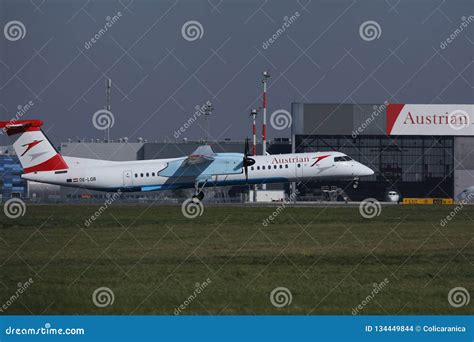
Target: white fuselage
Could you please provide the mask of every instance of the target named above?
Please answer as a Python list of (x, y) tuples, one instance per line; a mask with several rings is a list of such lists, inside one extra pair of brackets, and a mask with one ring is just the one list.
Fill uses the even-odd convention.
[[(242, 154), (232, 153), (217, 153), (216, 157), (221, 157), (228, 164), (234, 163), (236, 171), (230, 174), (222, 173), (214, 173), (207, 176), (205, 170), (197, 178), (184, 175), (169, 175), (169, 165), (182, 161), (184, 165), (186, 157), (166, 159), (118, 162), (67, 157), (63, 157), (69, 167), (67, 170), (34, 172), (22, 175), (24, 179), (40, 182), (60, 185), (106, 191), (146, 191), (188, 188), (194, 187), (197, 182), (205, 183), (218, 186), (290, 182), (295, 181), (333, 179), (353, 179), (374, 174), (371, 169), (339, 152), (316, 152), (312, 153), (305, 153), (259, 156), (250, 156), (256, 163), (248, 168), (248, 181), (246, 178), (242, 166), (237, 163)], [(162, 175), (168, 172), (167, 176)]]

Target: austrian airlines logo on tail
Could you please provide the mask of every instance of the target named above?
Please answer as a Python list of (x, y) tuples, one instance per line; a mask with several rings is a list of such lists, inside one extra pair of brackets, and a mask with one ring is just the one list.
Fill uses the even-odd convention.
[(34, 147), (43, 141), (44, 140), (34, 140), (33, 142), (22, 145), (22, 147), (26, 147), (26, 150), (20, 155), (23, 156)]
[(311, 167), (315, 165), (320, 161), (330, 156), (331, 155), (324, 155), (322, 156), (317, 156), (313, 159), (316, 159), (314, 163), (311, 166)]

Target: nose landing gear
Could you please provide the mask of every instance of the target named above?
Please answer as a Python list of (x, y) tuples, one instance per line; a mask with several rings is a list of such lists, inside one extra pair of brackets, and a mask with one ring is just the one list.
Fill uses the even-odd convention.
[(353, 187), (355, 189), (357, 189), (359, 185), (359, 178), (357, 177), (354, 178)]

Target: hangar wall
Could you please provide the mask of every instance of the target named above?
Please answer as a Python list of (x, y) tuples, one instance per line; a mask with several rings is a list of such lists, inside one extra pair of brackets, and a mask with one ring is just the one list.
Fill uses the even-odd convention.
[(386, 105), (382, 104), (316, 104), (292, 103), (292, 117), (293, 121), (292, 130), (293, 134), (302, 135), (352, 135), (359, 127), (362, 131), (356, 135), (376, 135), (385, 134), (386, 121), (385, 116)]
[(467, 188), (474, 186), (474, 137), (456, 137), (454, 144), (454, 195), (456, 199), (460, 193)]

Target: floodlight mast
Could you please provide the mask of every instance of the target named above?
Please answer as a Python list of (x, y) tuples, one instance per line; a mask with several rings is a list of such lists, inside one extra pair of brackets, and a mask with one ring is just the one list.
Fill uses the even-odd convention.
[(256, 148), (257, 143), (256, 128), (256, 118), (258, 111), (257, 109), (252, 109), (251, 114), (250, 114), (252, 117), (252, 126), (253, 142), (252, 151), (252, 155), (255, 156), (257, 155)]
[(205, 109), (205, 115), (207, 126), (207, 142), (209, 143), (211, 138), (210, 129), (210, 117), (212, 114), (213, 109), (214, 109), (212, 104), (209, 100), (208, 104), (206, 104)]
[[(112, 82), (110, 78), (107, 78), (106, 81), (106, 103), (105, 110), (109, 111), (110, 113), (111, 109), (111, 90)], [(110, 127), (107, 127), (105, 131), (105, 138), (106, 142), (110, 142)]]
[[(255, 156), (257, 155), (257, 148), (256, 150), (257, 144), (256, 124), (256, 118), (258, 113), (258, 109), (252, 109), (251, 113), (252, 119), (252, 128), (253, 140), (252, 151), (252, 155)], [(257, 186), (256, 183), (253, 187), (253, 202), (257, 202)]]
[[(267, 103), (267, 79), (271, 77), (268, 71), (264, 71), (262, 72), (263, 80), (262, 78), (263, 90), (263, 94), (262, 98), (263, 106), (263, 112), (262, 133), (262, 155), (266, 155), (267, 151), (266, 146), (267, 148), (267, 132), (266, 125)], [(266, 184), (262, 184), (262, 189), (266, 191)]]

